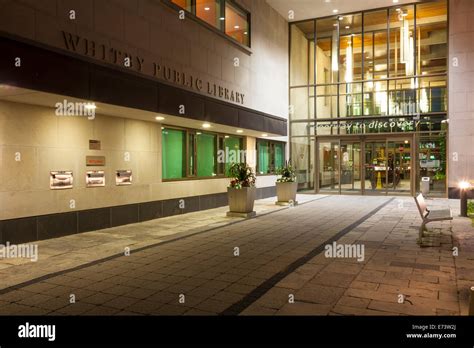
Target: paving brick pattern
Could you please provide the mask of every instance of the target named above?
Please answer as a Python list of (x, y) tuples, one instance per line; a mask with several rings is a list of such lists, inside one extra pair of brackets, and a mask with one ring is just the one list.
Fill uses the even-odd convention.
[[(222, 314), (230, 307), (251, 295), (252, 299), (236, 314), (253, 315), (455, 315), (466, 313), (468, 300), (465, 288), (474, 281), (472, 262), (473, 256), (470, 239), (465, 237), (472, 228), (467, 226), (458, 235), (452, 232), (454, 222), (433, 223), (429, 228), (440, 231), (441, 247), (431, 248), (419, 248), (416, 241), (420, 221), (412, 198), (398, 198), (389, 202), (389, 197), (331, 196), (325, 198), (256, 218), (225, 226), (136, 252), (58, 275), (46, 278), (18, 288), (0, 292), (0, 315), (211, 315)], [(337, 242), (363, 244), (365, 248), (365, 261), (359, 262), (354, 258), (328, 258), (322, 253), (312, 258), (293, 271), (285, 273), (289, 265), (300, 259), (342, 230), (387, 202), (385, 206), (343, 235)], [(285, 276), (264, 293), (255, 292), (261, 285), (279, 273)], [(460, 245), (460, 257), (452, 257), (453, 240)], [(399, 304), (400, 294), (404, 300)]]
[[(32, 263), (29, 259), (15, 258), (0, 259), (0, 290), (4, 288), (59, 271), (66, 270), (122, 253), (125, 247), (137, 249), (164, 242), (192, 234), (227, 225), (243, 220), (242, 218), (226, 217), (227, 206), (203, 211), (174, 216), (133, 224), (46, 240), (33, 242), (38, 245), (39, 253), (39, 261)], [(258, 216), (264, 214), (284, 209), (285, 207), (275, 205), (275, 197), (264, 199), (256, 200), (254, 208)], [(302, 203), (326, 197), (322, 195), (306, 195), (297, 195), (297, 200)]]

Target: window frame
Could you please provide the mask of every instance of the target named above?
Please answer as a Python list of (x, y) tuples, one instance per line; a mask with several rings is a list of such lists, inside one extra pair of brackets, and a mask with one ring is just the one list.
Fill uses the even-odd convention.
[[(233, 0), (218, 0), (221, 1), (221, 15), (224, 19), (222, 22), (221, 29), (218, 28), (208, 23), (196, 15), (196, 0), (191, 0), (191, 12), (186, 9), (181, 7), (170, 0), (160, 0), (165, 4), (173, 9), (177, 11), (183, 10), (191, 16), (188, 17), (197, 22), (205, 27), (230, 41), (232, 43), (236, 45), (250, 55), (252, 53), (251, 49), (252, 37), (251, 15), (250, 11), (249, 11)], [(238, 10), (243, 12), (246, 16), (248, 29), (248, 45), (243, 44), (236, 40), (232, 37), (226, 34), (225, 29), (226, 22), (225, 11), (227, 1), (232, 6)]]
[[(217, 157), (219, 149), (219, 142), (221, 138), (224, 142), (226, 136), (237, 138), (240, 140), (241, 149), (246, 151), (246, 141), (245, 143), (246, 136), (242, 136), (238, 135), (202, 130), (163, 124), (161, 130), (170, 129), (184, 131), (186, 140), (185, 153), (184, 155), (186, 163), (186, 176), (181, 178), (164, 179), (163, 174), (163, 155), (161, 163), (162, 167), (161, 174), (161, 178), (162, 182), (186, 181), (191, 180), (203, 180), (229, 178), (225, 174), (225, 163), (220, 164), (217, 160)], [(202, 133), (211, 134), (216, 136), (215, 152), (216, 156), (216, 176), (203, 176), (201, 177), (197, 176), (198, 170), (197, 145), (197, 133)], [(189, 168), (189, 152), (190, 148), (189, 143), (189, 137), (192, 133), (194, 137), (194, 152), (193, 156), (194, 164), (193, 173), (190, 173)], [(224, 170), (221, 174), (219, 170), (219, 164), (223, 167)], [(163, 138), (160, 144), (162, 155), (163, 148), (162, 144)]]
[(274, 169), (271, 173), (267, 173), (261, 174), (259, 171), (260, 161), (259, 144), (263, 142), (267, 142), (269, 146), (270, 151), (269, 156), (272, 161), (271, 162), (275, 163), (275, 145), (280, 143), (283, 147), (282, 152), (283, 150), (283, 160), (284, 164), (287, 161), (286, 150), (287, 143), (283, 141), (272, 140), (268, 139), (262, 139), (258, 138), (256, 142), (256, 175), (259, 176), (272, 176), (277, 175), (276, 172), (277, 167), (274, 167)]

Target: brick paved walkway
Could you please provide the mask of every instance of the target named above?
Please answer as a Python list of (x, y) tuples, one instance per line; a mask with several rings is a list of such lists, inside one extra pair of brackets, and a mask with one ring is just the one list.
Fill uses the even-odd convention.
[[(328, 196), (293, 208), (280, 210), (252, 219), (193, 234), (184, 235), (179, 239), (131, 252), (130, 256), (115, 257), (53, 276), (46, 276), (18, 287), (0, 290), (0, 314), (9, 315), (45, 314), (56, 315), (93, 314), (128, 315), (270, 314), (344, 315), (348, 314), (379, 315), (417, 314), (422, 315), (450, 315), (467, 314), (467, 290), (474, 282), (474, 254), (470, 235), (474, 231), (462, 218), (451, 222), (434, 223), (428, 228), (441, 231), (441, 247), (419, 249), (416, 242), (420, 220), (412, 198), (344, 196)], [(326, 258), (323, 246), (334, 241), (340, 244), (356, 244), (365, 246), (365, 258), (361, 263), (354, 258)], [(452, 251), (453, 244), (459, 247), (459, 256), (454, 257)], [(448, 200), (433, 200), (428, 204), (446, 204)], [(139, 234), (139, 226), (133, 225), (133, 229)], [(71, 295), (75, 298), (75, 303), (70, 303)]]
[[(7, 287), (62, 270), (66, 270), (123, 252), (126, 247), (136, 250), (140, 248), (218, 227), (227, 225), (244, 220), (242, 218), (226, 217), (227, 206), (219, 208), (158, 219), (145, 222), (116, 227), (58, 238), (35, 242), (38, 246), (39, 252), (39, 260), (33, 263), (28, 259), (15, 258), (11, 259), (0, 259), (0, 290)], [(256, 201), (254, 208), (258, 215), (284, 209), (285, 207), (275, 205), (275, 197)], [(324, 195), (298, 195), (297, 200), (302, 203), (325, 197)]]

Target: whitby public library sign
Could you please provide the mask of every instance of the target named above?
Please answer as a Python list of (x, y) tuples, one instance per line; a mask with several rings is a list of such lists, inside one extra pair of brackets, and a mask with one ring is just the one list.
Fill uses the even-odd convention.
[(206, 81), (199, 77), (156, 62), (146, 60), (142, 57), (138, 55), (133, 55), (126, 52), (81, 36), (64, 31), (62, 32), (65, 47), (68, 51), (103, 61), (107, 63), (116, 65), (133, 70), (139, 73), (146, 74), (145, 71), (150, 71), (151, 66), (153, 77), (184, 87), (191, 89), (200, 93), (205, 93), (211, 96), (231, 102), (244, 105), (245, 101), (245, 94), (226, 88), (210, 81)]

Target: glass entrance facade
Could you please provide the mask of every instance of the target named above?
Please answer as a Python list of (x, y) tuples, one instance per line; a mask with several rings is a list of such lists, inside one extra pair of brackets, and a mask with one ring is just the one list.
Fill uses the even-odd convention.
[(323, 137), (317, 139), (318, 143), (317, 187), (320, 193), (363, 194), (411, 194), (414, 188), (412, 172), (412, 161), (413, 155), (412, 138), (387, 138), (383, 137), (371, 138), (338, 139)]
[(448, 44), (446, 0), (426, 2), (290, 23), (290, 146), (291, 158), (298, 172), (299, 189), (321, 192), (370, 194), (413, 194), (418, 190), (421, 177), (430, 177), (432, 192), (446, 195), (446, 170), (447, 102), (447, 64)]

